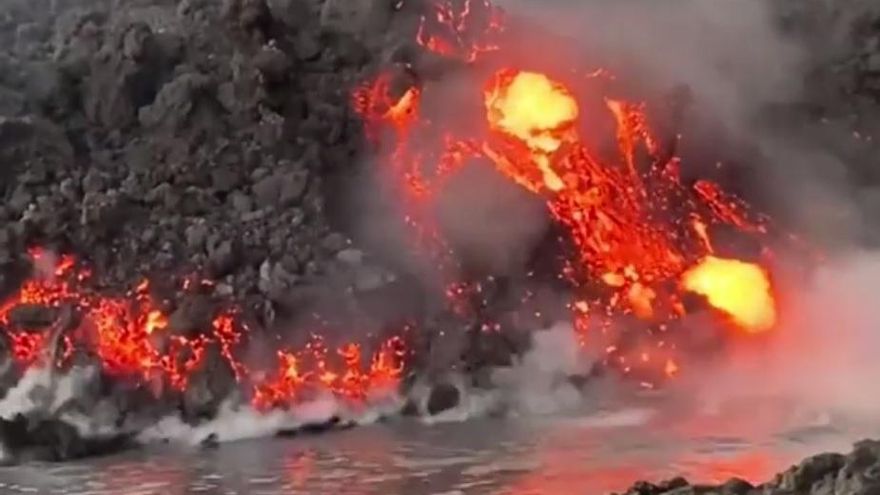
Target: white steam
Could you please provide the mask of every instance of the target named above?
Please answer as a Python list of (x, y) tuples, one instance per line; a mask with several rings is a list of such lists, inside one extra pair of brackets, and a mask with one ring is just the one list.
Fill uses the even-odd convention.
[(268, 437), (284, 432), (293, 432), (309, 426), (322, 425), (332, 421), (337, 421), (343, 425), (360, 425), (369, 424), (399, 411), (402, 404), (399, 397), (391, 395), (376, 400), (365, 406), (352, 406), (329, 394), (298, 405), (288, 410), (259, 411), (246, 404), (241, 404), (229, 401), (222, 404), (216, 416), (210, 420), (194, 426), (185, 423), (176, 415), (168, 416), (142, 431), (137, 438), (142, 443), (170, 442), (191, 446), (198, 445), (206, 441), (227, 442), (249, 439)]
[(873, 422), (880, 414), (880, 395), (875, 384), (880, 377), (880, 308), (876, 303), (876, 292), (880, 277), (880, 255), (866, 253), (832, 261), (820, 268), (810, 284), (783, 288), (783, 311), (779, 327), (771, 339), (757, 348), (746, 344), (714, 368), (696, 370), (696, 376), (680, 384), (681, 389), (712, 410), (763, 398), (784, 402), (795, 408), (859, 423)]
[(793, 42), (784, 38), (777, 27), (771, 3), (761, 0), (503, 0), (498, 2), (511, 12), (540, 25), (549, 32), (566, 38), (590, 54), (597, 54), (601, 60), (640, 76), (646, 88), (660, 89), (686, 83), (693, 92), (699, 107), (716, 119), (740, 126), (748, 122), (754, 111), (767, 102), (789, 101), (797, 97), (802, 85), (804, 50)]
[(570, 380), (570, 376), (587, 374), (592, 364), (586, 361), (573, 328), (568, 324), (557, 324), (549, 329), (536, 332), (533, 336), (532, 348), (513, 367), (497, 369), (492, 379), (507, 399), (512, 410), (525, 415), (548, 414), (571, 409), (581, 405), (583, 396)]
[(9, 420), (19, 414), (26, 415), (37, 410), (50, 414), (54, 414), (64, 405), (77, 396), (87, 383), (91, 382), (96, 375), (96, 369), (92, 367), (75, 367), (63, 375), (59, 375), (50, 368), (42, 367), (30, 367), (24, 374), (15, 386), (8, 390), (4, 398), (0, 402), (0, 418)]
[[(569, 323), (558, 323), (549, 328), (535, 331), (532, 336), (532, 347), (521, 358), (515, 359), (512, 366), (493, 369), (491, 379), (491, 389), (468, 387), (466, 378), (457, 376), (452, 379), (462, 398), (458, 406), (434, 416), (426, 417), (423, 422), (429, 423), (462, 421), (475, 417), (494, 415), (536, 417), (553, 415), (581, 410), (589, 404), (587, 396), (571, 379), (575, 376), (582, 376), (588, 373), (594, 362), (583, 352), (574, 329)], [(412, 392), (419, 401), (419, 389)]]

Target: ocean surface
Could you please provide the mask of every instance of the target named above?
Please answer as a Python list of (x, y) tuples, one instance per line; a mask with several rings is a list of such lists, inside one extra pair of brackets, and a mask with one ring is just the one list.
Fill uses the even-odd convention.
[(602, 494), (625, 489), (638, 479), (659, 480), (681, 474), (693, 481), (722, 481), (734, 476), (757, 482), (766, 479), (808, 455), (827, 450), (845, 450), (858, 439), (878, 433), (877, 429), (847, 423), (823, 414), (793, 416), (771, 404), (756, 403), (736, 411), (683, 415), (646, 408), (629, 408), (599, 412), (510, 419), (477, 419), (428, 425), (414, 420), (397, 420), (333, 432), (284, 438), (262, 438), (223, 444), (215, 449), (162, 445), (108, 457), (63, 464), (31, 465), (0, 469), (0, 493), (25, 493), (113, 495), (144, 494), (378, 494), (435, 495), (469, 494), (516, 495), (539, 494)]

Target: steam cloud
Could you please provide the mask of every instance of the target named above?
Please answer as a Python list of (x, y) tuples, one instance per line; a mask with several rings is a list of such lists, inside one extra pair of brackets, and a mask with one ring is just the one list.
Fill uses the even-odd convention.
[[(508, 0), (503, 6), (583, 44), (585, 48), (640, 74), (647, 87), (655, 89), (686, 83), (693, 93), (691, 124), (684, 129), (684, 147), (714, 136), (700, 133), (699, 123), (708, 123), (759, 150), (762, 183), (768, 192), (782, 199), (784, 208), (794, 212), (794, 224), (828, 247), (831, 258), (811, 275), (809, 283), (780, 280), (784, 309), (781, 324), (770, 340), (749, 348), (738, 348), (710, 370), (701, 368), (676, 386), (688, 394), (696, 390), (705, 405), (719, 406), (750, 398), (781, 398), (806, 409), (865, 422), (880, 413), (880, 399), (869, 390), (880, 371), (875, 352), (880, 344), (879, 314), (872, 294), (880, 277), (880, 255), (858, 247), (859, 241), (877, 234), (868, 230), (874, 190), (850, 180), (851, 172), (869, 165), (842, 157), (840, 151), (855, 144), (848, 129), (832, 122), (822, 126), (805, 124), (803, 116), (793, 121), (768, 120), (768, 108), (801, 101), (805, 96), (804, 80), (811, 65), (840, 54), (856, 18), (877, 7), (865, 3), (841, 8), (825, 42), (787, 36), (779, 29), (779, 3), (756, 1), (564, 1)], [(816, 2), (801, 2), (810, 6), (791, 7), (820, 9)]]
[(787, 296), (784, 318), (769, 340), (747, 348), (738, 348), (715, 365), (697, 370), (698, 377), (683, 380), (679, 385), (680, 389), (699, 398), (703, 406), (712, 410), (757, 399), (768, 399), (786, 402), (790, 408), (866, 425), (880, 413), (880, 398), (873, 391), (873, 384), (880, 372), (880, 363), (876, 359), (876, 350), (880, 344), (880, 334), (877, 327), (880, 315), (873, 298), (873, 288), (880, 279), (880, 257), (875, 253), (859, 253), (833, 260), (818, 270), (810, 284), (784, 291)]

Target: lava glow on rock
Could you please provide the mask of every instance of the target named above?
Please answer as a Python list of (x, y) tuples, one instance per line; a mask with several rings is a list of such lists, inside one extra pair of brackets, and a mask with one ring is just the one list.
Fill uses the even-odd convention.
[[(104, 373), (116, 378), (150, 385), (156, 390), (184, 391), (193, 374), (204, 370), (208, 349), (215, 349), (233, 372), (236, 380), (252, 399), (252, 404), (259, 409), (290, 406), (321, 393), (329, 392), (348, 400), (362, 400), (375, 391), (394, 389), (403, 369), (404, 346), (401, 338), (393, 337), (382, 343), (372, 355), (364, 356), (360, 343), (351, 342), (330, 350), (317, 335), (303, 349), (281, 349), (274, 367), (252, 369), (246, 366), (237, 355), (248, 339), (248, 329), (234, 308), (215, 314), (210, 327), (183, 336), (171, 331), (169, 319), (149, 294), (150, 282), (145, 280), (125, 295), (110, 296), (88, 289), (89, 270), (78, 268), (73, 257), (65, 256), (58, 261), (57, 269), (47, 274), (38, 274), (24, 283), (17, 293), (0, 307), (0, 318), (15, 361), (21, 366), (68, 366), (73, 356), (79, 353), (96, 357)], [(76, 312), (79, 318), (47, 329), (17, 328), (13, 312), (31, 306), (42, 306), (58, 311), (67, 308)], [(41, 249), (33, 249), (30, 254), (36, 265), (46, 255)], [(56, 350), (48, 348), (56, 335), (63, 337)], [(205, 281), (194, 283), (188, 280), (185, 284), (189, 289), (211, 282)]]

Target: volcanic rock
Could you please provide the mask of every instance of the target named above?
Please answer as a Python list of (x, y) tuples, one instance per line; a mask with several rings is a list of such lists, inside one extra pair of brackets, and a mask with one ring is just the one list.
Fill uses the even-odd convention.
[(216, 414), (223, 400), (227, 398), (233, 388), (235, 379), (231, 369), (220, 353), (217, 345), (207, 348), (200, 370), (191, 376), (183, 393), (182, 402), (182, 407), (185, 419), (194, 423), (202, 419), (212, 419)]
[(188, 336), (209, 329), (215, 312), (215, 306), (208, 296), (200, 295), (191, 295), (184, 298), (176, 310), (169, 316), (168, 323), (169, 331), (181, 335)]
[(20, 304), (11, 310), (10, 315), (10, 323), (26, 329), (44, 329), (53, 323), (56, 319), (57, 313), (53, 308), (38, 304)]
[(835, 494), (848, 495), (868, 495), (880, 493), (880, 441), (865, 440), (856, 444), (848, 455), (829, 453), (813, 456), (804, 460), (799, 464), (779, 474), (771, 481), (755, 486), (741, 479), (732, 479), (720, 485), (692, 485), (685, 480), (680, 478), (655, 485), (647, 482), (637, 482), (624, 493), (628, 495), (675, 495), (692, 494), (745, 495), (792, 495), (796, 494), (827, 495)]
[(312, 14), (310, 3), (315, 3), (308, 0), (269, 0), (267, 2), (272, 18), (281, 22), (290, 28), (298, 29), (308, 25)]
[(442, 382), (432, 386), (425, 405), (426, 412), (430, 415), (435, 415), (447, 410), (453, 409), (459, 405), (461, 398), (461, 393), (457, 387), (449, 383)]
[(377, 32), (387, 26), (392, 10), (393, 2), (389, 0), (366, 0), (356, 3), (343, 0), (325, 0), (321, 12), (321, 24), (324, 28), (356, 35), (363, 35), (368, 32)]
[(0, 443), (6, 456), (5, 463), (42, 461), (57, 462), (91, 456), (111, 454), (132, 446), (131, 438), (126, 435), (113, 435), (90, 438), (83, 438), (73, 425), (58, 419), (29, 417), (20, 414), (10, 419), (0, 419)]

